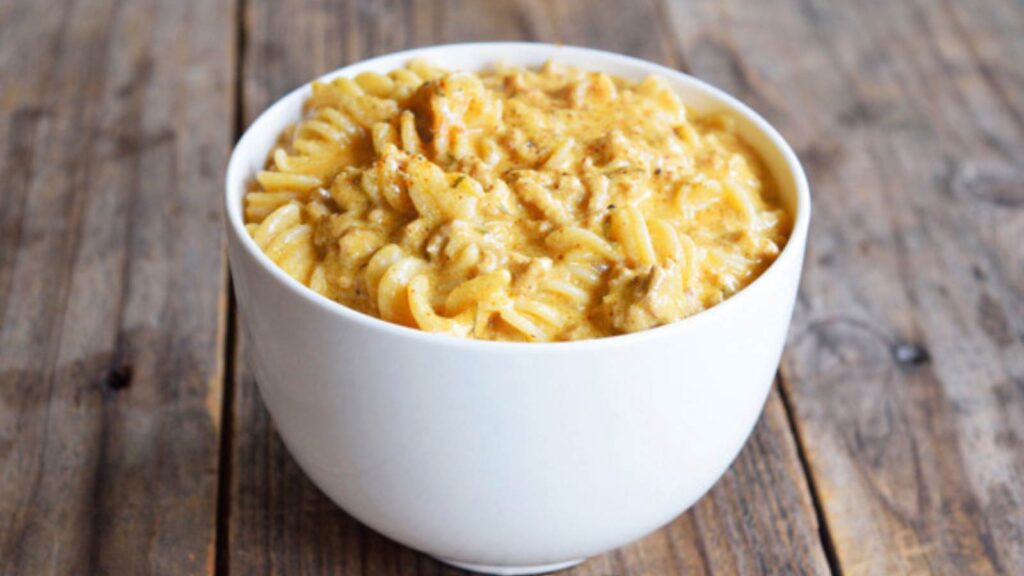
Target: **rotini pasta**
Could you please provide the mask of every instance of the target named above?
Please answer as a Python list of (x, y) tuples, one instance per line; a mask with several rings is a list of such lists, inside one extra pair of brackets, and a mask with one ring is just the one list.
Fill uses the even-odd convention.
[(653, 76), (637, 83), (552, 62), (535, 71), (498, 64), (494, 70), (477, 74), (446, 71), (419, 59), (387, 74), (368, 73), (314, 84), (304, 119), (284, 133), (244, 199), (247, 228), (259, 247), (287, 274), (330, 299), (387, 321), (428, 331), (481, 339), (543, 341), (586, 339), (636, 331), (678, 320), (722, 301), (753, 280), (777, 255), (789, 235), (790, 218), (779, 205), (772, 181), (756, 155), (738, 138), (730, 117), (693, 117), (665, 82)]

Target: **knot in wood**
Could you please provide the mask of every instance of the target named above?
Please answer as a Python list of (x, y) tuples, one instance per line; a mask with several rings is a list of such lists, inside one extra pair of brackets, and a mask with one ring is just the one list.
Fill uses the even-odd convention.
[(126, 364), (119, 367), (110, 369), (104, 377), (102, 382), (104, 389), (110, 390), (116, 392), (123, 390), (131, 386), (133, 374), (133, 369), (131, 365)]
[(898, 365), (906, 367), (914, 367), (922, 365), (930, 361), (930, 355), (927, 350), (918, 344), (902, 342), (898, 342), (893, 347), (893, 357)]

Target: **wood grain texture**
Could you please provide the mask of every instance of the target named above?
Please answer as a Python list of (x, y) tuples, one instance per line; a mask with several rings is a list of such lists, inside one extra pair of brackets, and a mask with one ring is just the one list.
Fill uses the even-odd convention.
[(846, 574), (1024, 574), (1024, 275), (1024, 10), (1020, 4), (998, 0), (970, 3), (934, 1), (828, 3), (820, 0), (781, 0), (757, 9), (736, 1), (670, 5), (672, 26), (695, 71), (758, 107), (794, 144), (808, 168), (816, 205), (806, 271), (783, 371), (784, 383), (840, 568)]
[(222, 333), (226, 290), (220, 203), (222, 170), (230, 140), (233, 18), (229, 8), (221, 3), (83, 0), (59, 5), (28, 0), (0, 2), (0, 430), (0, 573), (5, 575), (122, 574), (207, 574), (212, 572), (222, 381)]
[[(461, 41), (505, 39), (544, 40), (589, 45), (682, 65), (685, 59), (668, 33), (662, 5), (639, 2), (630, 10), (617, 9), (618, 3), (536, 2), (275, 2), (253, 0), (244, 11), (245, 31), (242, 104), (245, 124), (281, 94), (322, 73), (369, 56), (415, 46)], [(785, 409), (774, 392), (752, 439), (727, 475), (694, 509), (665, 528), (632, 545), (590, 561), (568, 572), (577, 576), (691, 574), (822, 574), (828, 572), (813, 508)], [(337, 508), (308, 481), (286, 451), (273, 429), (245, 363), (244, 341), (238, 342), (232, 416), (226, 570), (232, 574), (461, 574), (370, 531)]]
[[(784, 397), (773, 393), (753, 437), (728, 474), (693, 510), (649, 537), (570, 571), (577, 575), (824, 573), (829, 570), (799, 455), (807, 461), (833, 567), (845, 574), (1024, 574), (1024, 173), (1024, 7), (1015, 0), (883, 2), (806, 0), (684, 2), (535, 0), (244, 1), (238, 15), (231, 2), (72, 0), (60, 3), (7, 0), (0, 10), (0, 574), (209, 574), (215, 567), (232, 574), (459, 574), (364, 528), (320, 495), (288, 456), (265, 413), (244, 360), (244, 342), (234, 343), (230, 419), (221, 437), (225, 288), (220, 213), (221, 179), (236, 112), (247, 123), (275, 98), (319, 73), (379, 53), (442, 42), (513, 39), (559, 41), (625, 52), (685, 69), (745, 99), (782, 129), (808, 167), (816, 203), (806, 275), (782, 372)], [(221, 480), (221, 541), (215, 544), (220, 440), (227, 446)], [(238, 30), (246, 53), (240, 69), (234, 59)], [(235, 75), (241, 77), (239, 109), (232, 93)]]

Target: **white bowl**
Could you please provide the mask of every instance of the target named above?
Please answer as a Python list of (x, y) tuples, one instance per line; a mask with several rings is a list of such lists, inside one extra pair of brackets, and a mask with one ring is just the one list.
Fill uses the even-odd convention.
[(363, 315), (316, 294), (283, 273), (261, 251), (243, 227), (243, 193), (285, 126), (300, 119), (302, 104), (312, 91), (308, 84), (281, 98), (250, 126), (232, 153), (226, 180), (229, 260), (239, 309), (247, 330), (250, 357), (264, 401), (289, 451), (318, 487), (355, 518), (390, 538), (457, 566), (498, 574), (530, 574), (560, 568), (627, 543), (669, 522), (700, 498), (725, 471), (744, 444), (758, 418), (777, 369), (798, 286), (810, 215), (809, 187), (797, 157), (775, 129), (748, 107), (712, 86), (674, 70), (625, 56), (577, 47), (521, 43), (486, 43), (430, 47), (379, 57), (337, 70), (322, 79), (368, 71), (386, 72), (422, 56), (450, 69), (479, 70), (499, 60), (532, 67), (550, 59), (634, 79), (653, 73), (664, 77), (694, 111), (728, 110), (737, 118), (740, 134), (760, 153), (777, 182), (785, 204), (796, 217), (793, 232), (780, 256), (761, 277), (724, 303), (674, 324), (623, 336), (566, 343), (501, 343), (461, 339), (418, 331)]

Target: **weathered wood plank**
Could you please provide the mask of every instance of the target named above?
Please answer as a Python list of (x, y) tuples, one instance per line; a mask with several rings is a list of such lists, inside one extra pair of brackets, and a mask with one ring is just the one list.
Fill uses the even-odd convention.
[[(993, 0), (968, 5), (953, 2), (829, 3), (816, 0), (784, 0), (755, 8), (735, 2), (672, 6), (672, 21), (697, 72), (755, 104), (791, 138), (809, 169), (816, 206), (804, 283), (782, 375), (841, 569), (848, 574), (1007, 574), (1024, 572), (1024, 333), (1024, 47), (1024, 13), (1018, 3)], [(698, 28), (715, 31), (706, 35), (692, 33)]]
[(0, 4), (0, 388), (0, 572), (6, 575), (83, 574), (207, 574), (212, 572), (222, 383), (222, 334), (226, 288), (222, 250), (221, 179), (231, 132), (231, 57), (234, 26), (230, 6), (223, 3), (84, 0), (54, 7), (51, 3), (17, 0)]
[[(461, 41), (501, 39), (531, 39), (584, 44), (668, 62), (682, 62), (660, 21), (662, 6), (640, 3), (629, 11), (612, 2), (579, 5), (575, 2), (397, 3), (352, 2), (311, 6), (255, 0), (247, 10), (243, 98), (246, 124), (281, 94), (314, 76), (359, 59), (412, 46)], [(753, 438), (725, 478), (693, 510), (659, 532), (625, 548), (592, 560), (568, 573), (580, 575), (683, 573), (687, 574), (828, 573), (814, 513), (785, 410), (777, 394), (773, 393)], [(230, 573), (401, 574), (451, 574), (460, 573), (367, 530), (328, 501), (302, 474), (273, 430), (244, 359), (244, 341), (237, 349), (232, 433), (230, 505), (227, 561)]]

